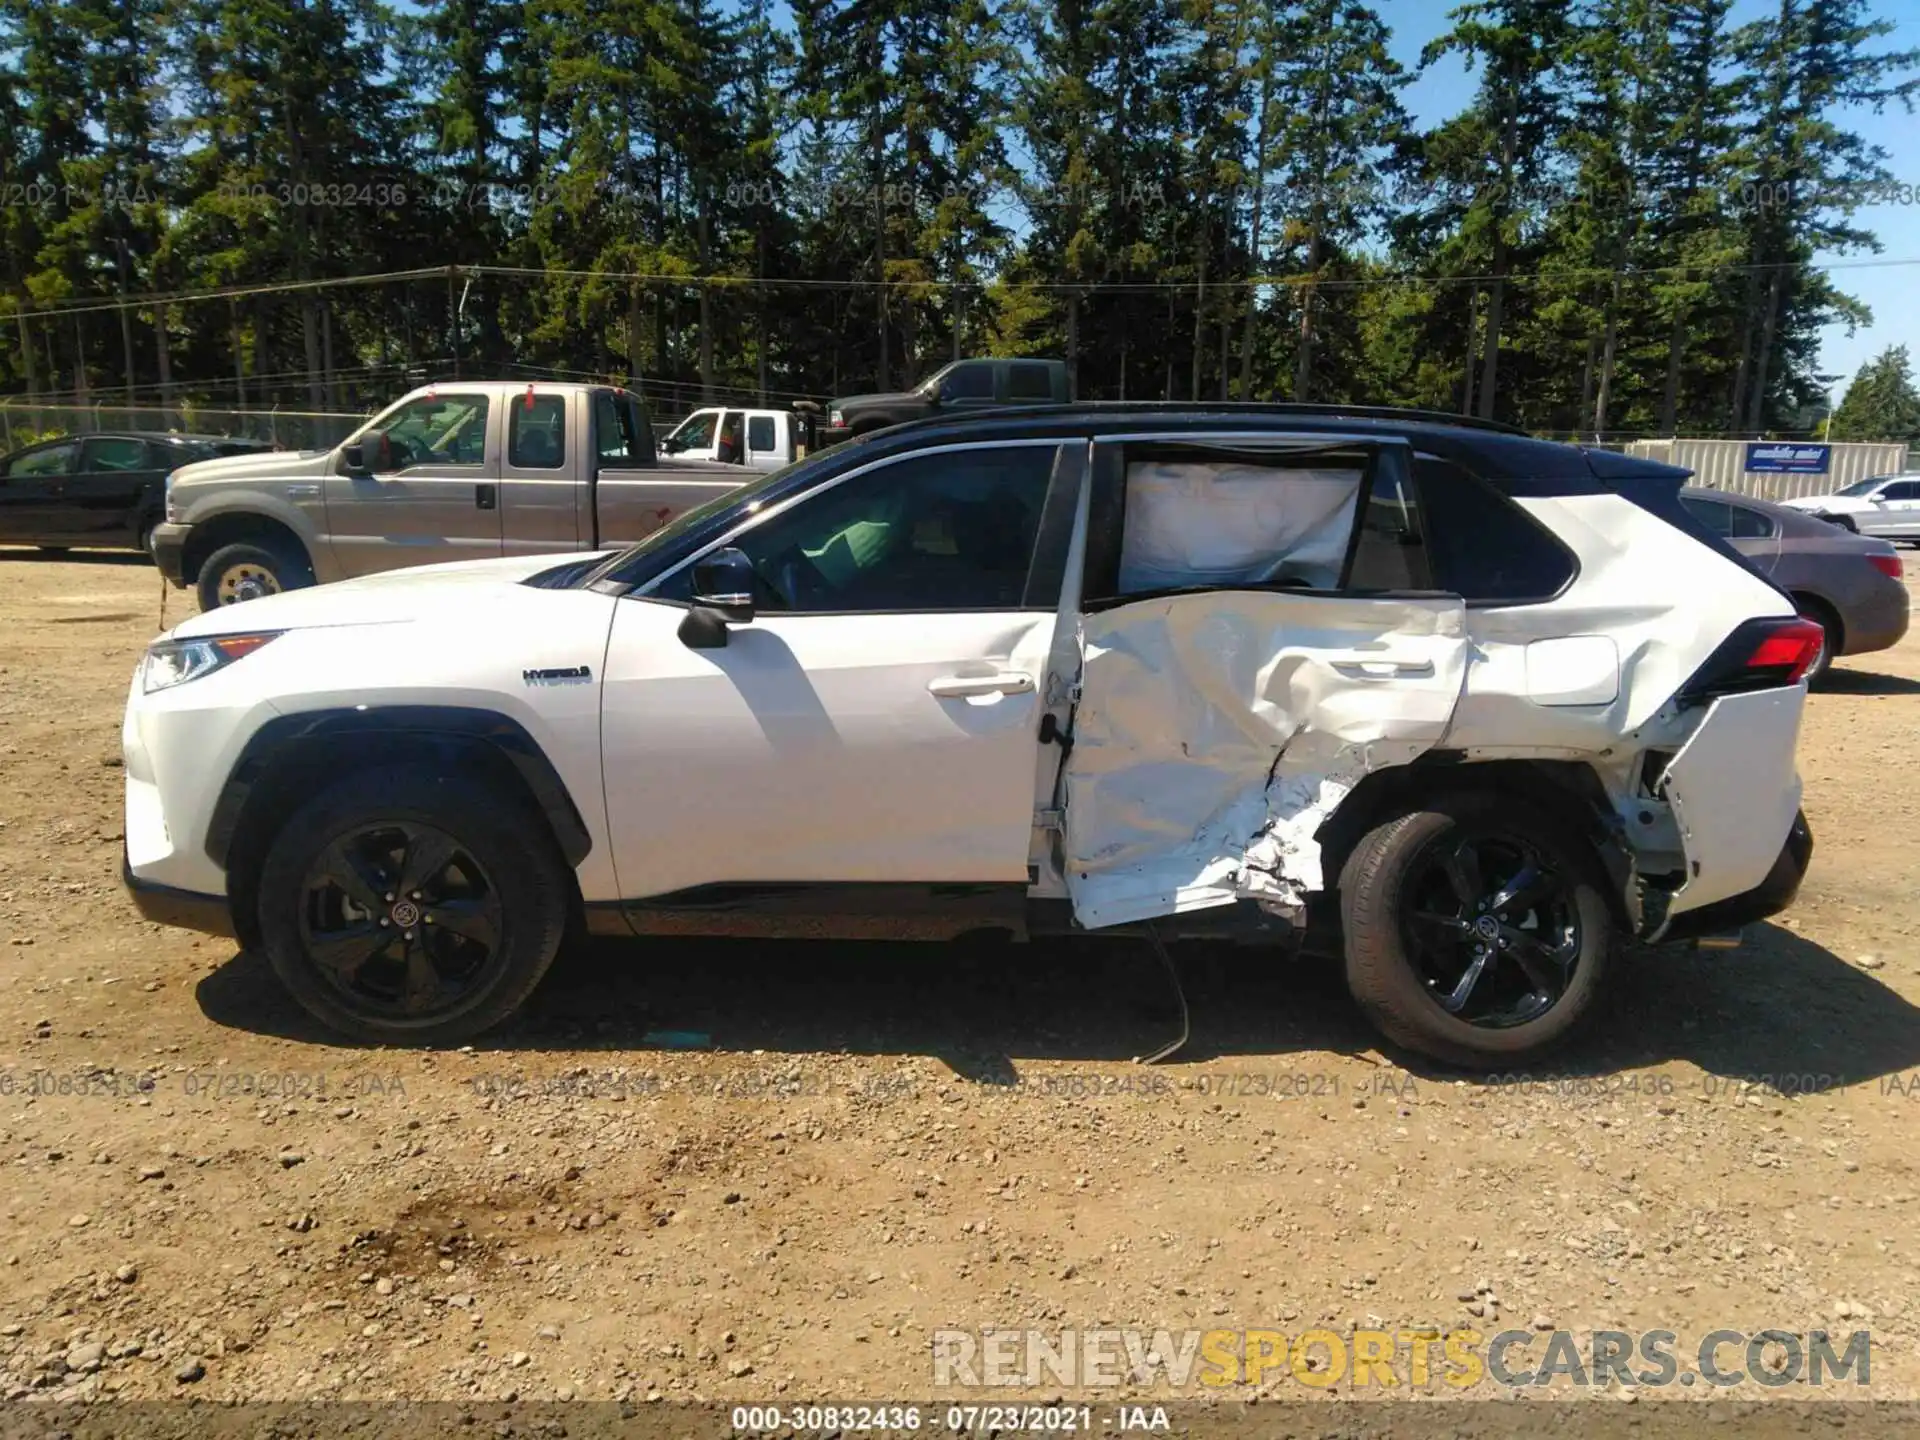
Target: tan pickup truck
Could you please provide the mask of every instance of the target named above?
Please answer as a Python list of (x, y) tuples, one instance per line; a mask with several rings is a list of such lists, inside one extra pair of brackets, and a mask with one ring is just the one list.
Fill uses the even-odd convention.
[(185, 465), (167, 477), (164, 521), (153, 530), (152, 552), (163, 573), (177, 586), (197, 588), (202, 610), (288, 589), (390, 569), (484, 557), (589, 551), (634, 542), (683, 511), (737, 486), (757, 472), (740, 465), (657, 457), (643, 401), (621, 388), (581, 384), (448, 381), (410, 392), (332, 450), (246, 455)]

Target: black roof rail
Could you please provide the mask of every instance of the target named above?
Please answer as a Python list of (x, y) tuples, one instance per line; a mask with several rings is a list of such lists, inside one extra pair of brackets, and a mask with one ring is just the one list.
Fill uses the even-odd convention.
[(896, 429), (974, 419), (1051, 415), (1168, 414), (1172, 415), (1251, 414), (1285, 417), (1414, 422), (1527, 437), (1525, 428), (1499, 421), (1422, 408), (1321, 403), (1238, 401), (1076, 401), (1065, 404), (1041, 402), (1003, 405), (957, 412), (941, 412), (887, 428)]

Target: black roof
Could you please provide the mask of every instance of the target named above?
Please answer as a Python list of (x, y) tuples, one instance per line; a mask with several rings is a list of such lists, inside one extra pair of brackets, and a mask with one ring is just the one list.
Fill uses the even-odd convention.
[(952, 441), (1118, 435), (1150, 427), (1157, 434), (1201, 433), (1226, 427), (1249, 431), (1349, 439), (1400, 438), (1418, 452), (1458, 464), (1511, 494), (1595, 493), (1649, 481), (1672, 483), (1690, 473), (1655, 461), (1536, 438), (1510, 425), (1432, 411), (1391, 407), (1211, 402), (1079, 402), (1071, 404), (1004, 407), (927, 417), (879, 430), (845, 443), (876, 455)]

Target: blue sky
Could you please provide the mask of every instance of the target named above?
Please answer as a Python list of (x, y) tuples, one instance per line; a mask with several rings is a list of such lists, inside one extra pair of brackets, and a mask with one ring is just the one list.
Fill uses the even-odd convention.
[[(1860, 365), (1891, 345), (1908, 344), (1920, 365), (1920, 234), (1915, 233), (1920, 206), (1876, 205), (1856, 211), (1855, 224), (1878, 235), (1883, 247), (1879, 255), (1821, 256), (1822, 260), (1847, 261), (1909, 259), (1916, 264), (1839, 270), (1835, 275), (1838, 288), (1864, 302), (1873, 312), (1872, 323), (1850, 333), (1841, 325), (1826, 327), (1821, 350), (1821, 370), (1833, 376), (1836, 402)], [(1920, 117), (1894, 107), (1877, 116), (1864, 108), (1850, 117), (1853, 129), (1888, 152), (1887, 166), (1897, 181), (1920, 185)], [(1420, 76), (1403, 92), (1403, 102), (1419, 124), (1432, 125), (1461, 110), (1473, 94), (1474, 80), (1457, 57), (1448, 57)], [(1426, 0), (1376, 0), (1378, 12), (1392, 29), (1392, 53), (1411, 73), (1426, 42), (1450, 28), (1447, 16), (1453, 5)], [(1876, 44), (1876, 50), (1920, 49), (1920, 0), (1878, 0), (1870, 12), (1898, 27)], [(1765, 0), (1739, 0), (1732, 9), (1732, 24), (1743, 24), (1775, 9)]]

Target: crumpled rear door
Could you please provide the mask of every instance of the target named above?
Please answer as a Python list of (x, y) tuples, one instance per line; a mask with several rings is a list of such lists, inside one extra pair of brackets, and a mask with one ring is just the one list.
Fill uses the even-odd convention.
[(1314, 831), (1368, 771), (1408, 762), (1445, 737), (1463, 684), (1468, 655), (1464, 601), (1452, 596), (1348, 596), (1223, 589), (1157, 595), (1081, 617), (1081, 686), (1065, 773), (1063, 835), (1068, 890), (1078, 922), (1093, 929), (1250, 899), (1297, 924), (1308, 892), (1325, 887)]

